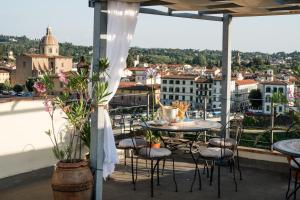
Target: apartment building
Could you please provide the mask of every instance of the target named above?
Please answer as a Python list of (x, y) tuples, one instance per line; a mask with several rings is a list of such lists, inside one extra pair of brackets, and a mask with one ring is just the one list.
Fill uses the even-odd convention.
[(271, 114), (271, 101), (273, 93), (274, 93), (278, 92), (283, 94), (287, 99), (289, 103), (289, 105), (280, 104), (276, 105), (275, 106), (275, 111), (280, 114), (285, 112), (287, 110), (288, 106), (293, 106), (294, 104), (294, 98), (292, 94), (296, 93), (295, 92), (295, 83), (293, 82), (277, 80), (272, 80), (274, 81), (265, 81), (260, 83), (259, 85), (259, 89), (260, 89), (262, 93), (263, 103), (262, 107), (263, 113), (267, 114)]
[[(196, 75), (162, 75), (161, 92), (161, 102), (166, 105), (170, 105), (172, 101), (178, 100), (182, 101), (186, 101), (190, 103), (192, 109), (203, 109), (205, 98), (207, 103), (207, 110), (217, 110), (221, 108), (221, 95), (222, 81), (220, 77), (210, 78), (200, 77)], [(231, 89), (233, 93), (235, 90), (235, 78), (231, 82)]]
[(160, 93), (161, 102), (166, 105), (170, 105), (172, 101), (178, 100), (182, 101), (186, 101), (189, 102), (192, 108), (196, 108), (197, 105), (196, 100), (197, 97), (196, 92), (196, 83), (195, 83), (198, 77), (199, 76), (193, 75), (164, 75), (162, 76), (161, 85), (161, 95)]
[(206, 103), (207, 109), (212, 109), (213, 107), (213, 84), (214, 82), (212, 78), (201, 78), (199, 77), (196, 81), (196, 104), (197, 104), (199, 108), (203, 107), (205, 99), (206, 99)]
[(250, 91), (258, 88), (258, 82), (252, 79), (245, 79), (243, 80), (236, 80), (235, 83), (235, 90), (232, 96), (234, 101), (234, 109), (237, 109), (244, 110), (248, 108), (249, 108), (250, 104), (249, 97)]

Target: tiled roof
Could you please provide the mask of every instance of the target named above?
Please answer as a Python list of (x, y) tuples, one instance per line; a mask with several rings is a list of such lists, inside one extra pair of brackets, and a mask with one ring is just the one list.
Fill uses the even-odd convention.
[(190, 80), (194, 80), (199, 76), (195, 75), (191, 75), (175, 74), (171, 74), (169, 75), (164, 75), (160, 78), (165, 79), (179, 79)]
[(288, 85), (289, 83), (285, 81), (275, 80), (273, 81), (266, 81), (260, 82), (260, 84), (267, 85)]
[(119, 85), (119, 88), (123, 88), (135, 86), (138, 84), (135, 82), (129, 82), (121, 81)]
[(1, 69), (0, 68), (0, 73), (9, 73), (9, 71)]
[[(152, 85), (147, 85), (141, 84), (134, 82), (127, 82), (121, 81), (118, 88), (120, 89), (137, 90), (145, 90), (150, 91), (152, 89)], [(153, 84), (154, 89), (158, 89), (160, 88), (160, 84)]]
[(245, 79), (243, 80), (237, 80), (236, 83), (237, 86), (242, 85), (244, 85), (257, 84), (258, 82), (252, 79)]
[(72, 58), (70, 57), (58, 55), (56, 56), (50, 56), (43, 54), (24, 54), (22, 55), (34, 58)]

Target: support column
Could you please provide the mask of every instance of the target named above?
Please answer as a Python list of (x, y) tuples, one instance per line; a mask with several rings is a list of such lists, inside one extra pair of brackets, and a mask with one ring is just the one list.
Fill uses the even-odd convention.
[[(91, 119), (91, 135), (90, 154), (90, 158), (91, 166), (95, 175), (94, 176), (94, 189), (93, 200), (102, 200), (103, 184), (103, 172), (104, 150), (104, 119), (103, 115), (104, 111), (104, 108), (100, 106), (95, 108), (95, 110), (92, 114)], [(101, 58), (106, 58), (106, 54), (107, 22), (107, 2), (103, 1), (93, 1), (94, 11), (94, 22), (93, 45), (93, 64), (92, 69), (95, 73), (99, 71), (98, 60)], [(95, 97), (93, 93), (93, 100)]]
[[(229, 121), (230, 120), (231, 90), (231, 55), (232, 57), (231, 48), (230, 27), (231, 19), (232, 21), (232, 16), (227, 14), (224, 14), (223, 19), (223, 31), (222, 52), (222, 99), (221, 97), (222, 101), (221, 100), (222, 106), (222, 110), (221, 121), (222, 125), (226, 125)], [(229, 132), (227, 132), (225, 137), (229, 137)]]

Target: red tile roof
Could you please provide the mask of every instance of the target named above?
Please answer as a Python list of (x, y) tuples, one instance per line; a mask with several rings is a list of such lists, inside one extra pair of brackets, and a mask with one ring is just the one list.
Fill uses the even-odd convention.
[(245, 79), (243, 80), (236, 80), (236, 84), (237, 86), (242, 85), (244, 85), (257, 84), (258, 82), (252, 79)]
[(50, 56), (43, 54), (24, 54), (22, 55), (34, 58), (72, 58), (70, 57), (58, 55), (56, 56)]
[(195, 75), (191, 75), (175, 74), (171, 74), (169, 75), (164, 75), (160, 78), (165, 79), (181, 79), (190, 80), (194, 80), (199, 76)]
[(267, 85), (288, 85), (289, 83), (285, 81), (275, 80), (273, 81), (266, 81), (260, 82), (260, 84)]
[(119, 85), (119, 88), (125, 88), (135, 86), (138, 84), (135, 82), (127, 82), (121, 81)]

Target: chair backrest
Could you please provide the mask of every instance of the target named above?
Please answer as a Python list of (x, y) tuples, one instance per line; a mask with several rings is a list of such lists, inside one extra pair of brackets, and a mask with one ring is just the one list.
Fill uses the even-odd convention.
[(234, 147), (233, 145), (231, 151), (235, 151), (238, 146), (240, 142), (241, 137), (243, 128), (242, 126), (243, 122), (243, 118), (234, 116), (234, 119), (233, 119), (226, 123), (228, 124), (223, 125), (220, 131), (220, 134), (221, 140), (219, 148), (221, 148), (221, 157), (222, 159), (225, 154), (225, 150), (229, 148), (225, 145), (226, 141), (226, 133), (229, 132), (230, 134), (230, 138), (235, 139), (237, 143)]
[(229, 126), (230, 128), (231, 138), (235, 139), (237, 143), (237, 147), (240, 143), (241, 138), (243, 131), (243, 118), (242, 116), (238, 116), (236, 114), (232, 120), (230, 120), (230, 124)]

